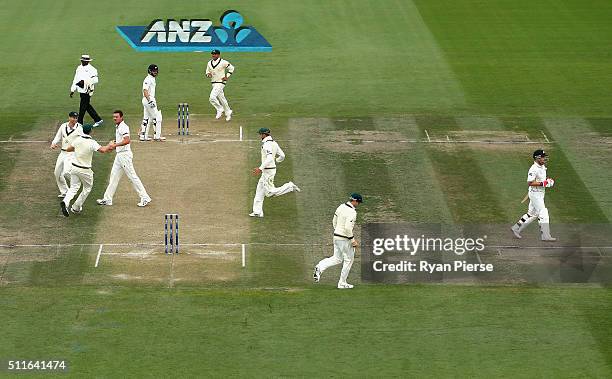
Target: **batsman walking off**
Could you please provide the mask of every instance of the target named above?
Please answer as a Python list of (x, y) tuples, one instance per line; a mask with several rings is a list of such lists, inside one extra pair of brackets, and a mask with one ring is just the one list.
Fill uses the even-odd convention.
[(220, 119), (225, 111), (226, 121), (230, 121), (232, 116), (232, 112), (226, 99), (224, 93), (224, 88), (229, 78), (234, 73), (234, 66), (224, 59), (220, 58), (220, 50), (213, 50), (211, 53), (212, 59), (207, 63), (206, 72), (206, 76), (211, 79), (212, 88), (209, 99), (210, 103), (216, 108), (216, 119)]
[(333, 218), (333, 238), (334, 252), (333, 256), (321, 260), (314, 268), (313, 278), (315, 282), (319, 282), (322, 273), (328, 268), (343, 263), (339, 280), (337, 286), (340, 289), (349, 289), (354, 287), (346, 281), (354, 260), (355, 249), (358, 245), (357, 241), (354, 237), (353, 230), (356, 219), (356, 207), (363, 202), (362, 196), (357, 193), (352, 193), (348, 202), (342, 204), (337, 208)]
[(51, 144), (51, 149), (56, 149), (61, 146), (61, 151), (57, 158), (54, 172), (58, 188), (61, 193), (57, 196), (60, 198), (64, 198), (68, 190), (69, 186), (66, 179), (70, 178), (69, 170), (75, 153), (67, 151), (67, 147), (71, 144), (72, 141), (83, 133), (82, 125), (77, 122), (78, 116), (77, 112), (70, 112), (68, 122), (63, 123), (58, 129), (54, 138)]
[(113, 112), (113, 119), (116, 126), (116, 134), (113, 146), (116, 151), (115, 159), (112, 168), (108, 186), (104, 194), (104, 198), (96, 200), (97, 204), (107, 206), (112, 205), (113, 198), (120, 180), (124, 172), (132, 184), (133, 187), (140, 197), (140, 201), (137, 205), (140, 207), (144, 207), (151, 202), (151, 198), (146, 191), (140, 179), (136, 173), (133, 164), (133, 155), (130, 145), (130, 134), (128, 125), (123, 120), (123, 113), (120, 109)]
[(546, 164), (548, 160), (548, 156), (544, 150), (538, 149), (533, 154), (534, 162), (528, 172), (527, 185), (528, 183), (528, 196), (530, 201), (527, 213), (523, 215), (511, 229), (516, 238), (522, 238), (520, 233), (531, 223), (537, 218), (540, 226), (541, 241), (557, 241), (550, 235), (549, 212), (545, 205), (544, 200), (545, 192), (546, 188), (552, 188), (554, 184), (554, 180), (547, 177), (547, 169)]
[(253, 211), (248, 215), (252, 217), (264, 217), (263, 208), (264, 197), (272, 197), (284, 195), (293, 191), (300, 192), (299, 187), (292, 182), (285, 183), (280, 187), (274, 187), (274, 179), (276, 172), (276, 163), (282, 162), (285, 158), (285, 154), (277, 143), (272, 139), (270, 129), (266, 128), (260, 128), (258, 132), (262, 141), (261, 152), (261, 165), (253, 169), (252, 172), (255, 175), (261, 175), (257, 187), (253, 203)]

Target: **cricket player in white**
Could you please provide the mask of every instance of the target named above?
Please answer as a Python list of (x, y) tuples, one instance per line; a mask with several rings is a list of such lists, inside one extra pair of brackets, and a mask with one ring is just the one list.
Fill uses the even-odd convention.
[(349, 289), (354, 287), (346, 281), (354, 260), (355, 249), (358, 245), (357, 241), (354, 237), (353, 230), (356, 219), (356, 208), (363, 200), (362, 196), (357, 193), (352, 193), (348, 202), (342, 204), (337, 208), (333, 218), (333, 225), (334, 229), (333, 236), (334, 252), (333, 256), (321, 260), (314, 268), (313, 278), (315, 282), (319, 282), (322, 273), (328, 268), (343, 263), (340, 278), (337, 285), (338, 289)]
[(151, 140), (148, 136), (151, 123), (154, 128), (154, 141), (162, 141), (167, 139), (161, 135), (162, 125), (162, 114), (158, 107), (158, 105), (155, 97), (156, 87), (156, 78), (158, 75), (159, 70), (157, 65), (153, 64), (148, 66), (148, 74), (144, 79), (142, 88), (143, 96), (142, 100), (143, 110), (143, 119), (140, 134), (140, 141), (147, 141)]
[(234, 66), (224, 59), (220, 58), (220, 50), (213, 50), (211, 53), (212, 59), (207, 63), (206, 72), (206, 76), (211, 79), (212, 88), (209, 99), (210, 103), (216, 108), (216, 119), (220, 119), (225, 111), (226, 121), (230, 121), (232, 116), (232, 112), (226, 99), (224, 93), (224, 88), (229, 78), (234, 72)]
[(97, 204), (109, 206), (112, 205), (113, 198), (122, 175), (125, 173), (140, 197), (140, 201), (137, 205), (140, 207), (144, 207), (151, 202), (151, 198), (147, 193), (133, 166), (133, 154), (130, 147), (130, 137), (129, 128), (123, 120), (123, 112), (120, 110), (115, 110), (113, 114), (113, 119), (116, 126), (116, 131), (115, 142), (112, 144), (116, 151), (116, 155), (111, 172), (108, 186), (104, 194), (104, 198), (96, 200)]
[(64, 198), (68, 190), (69, 186), (66, 179), (70, 179), (70, 174), (69, 172), (74, 154), (73, 152), (68, 152), (67, 148), (75, 138), (82, 134), (82, 126), (77, 122), (78, 116), (78, 112), (69, 112), (69, 120), (61, 125), (58, 129), (50, 147), (52, 149), (58, 149), (61, 145), (61, 151), (57, 158), (54, 173), (59, 191), (60, 191), (59, 198)]
[(280, 196), (289, 193), (293, 191), (300, 192), (299, 187), (292, 182), (285, 183), (280, 187), (274, 187), (274, 179), (276, 172), (276, 163), (282, 162), (285, 158), (285, 154), (277, 143), (272, 139), (270, 130), (267, 128), (260, 128), (258, 132), (262, 140), (261, 153), (261, 165), (253, 169), (252, 172), (255, 175), (261, 175), (257, 187), (253, 203), (253, 211), (248, 215), (252, 217), (264, 217), (263, 206), (264, 197)]
[(94, 152), (106, 153), (113, 150), (113, 146), (110, 144), (106, 146), (101, 146), (94, 140), (90, 136), (92, 125), (85, 125), (82, 129), (82, 134), (75, 138), (67, 148), (67, 152), (74, 152), (74, 158), (71, 163), (70, 174), (70, 188), (61, 202), (61, 209), (64, 216), (69, 217), (68, 208), (72, 200), (81, 187), (81, 184), (83, 188), (80, 194), (70, 208), (73, 213), (81, 213), (83, 204), (87, 198), (92, 188), (93, 184), (92, 157)]
[(516, 238), (522, 238), (520, 233), (531, 223), (537, 218), (540, 226), (542, 241), (557, 241), (550, 235), (549, 216), (549, 212), (544, 203), (545, 189), (553, 187), (554, 183), (553, 179), (547, 177), (547, 171), (546, 164), (548, 160), (548, 156), (544, 150), (538, 149), (533, 154), (534, 163), (529, 170), (527, 180), (528, 186), (528, 196), (530, 201), (527, 213), (523, 215), (511, 229)]

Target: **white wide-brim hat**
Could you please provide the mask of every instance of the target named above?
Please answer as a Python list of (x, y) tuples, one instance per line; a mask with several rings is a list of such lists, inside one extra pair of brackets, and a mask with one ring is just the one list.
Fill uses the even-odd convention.
[(89, 54), (83, 54), (80, 59), (81, 61), (85, 61), (89, 62), (93, 60), (92, 59)]

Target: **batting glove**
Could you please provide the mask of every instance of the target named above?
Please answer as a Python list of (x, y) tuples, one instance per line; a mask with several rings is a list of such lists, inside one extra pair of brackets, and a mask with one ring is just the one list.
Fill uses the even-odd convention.
[(549, 188), (554, 186), (554, 180), (552, 178), (548, 178), (542, 182), (543, 187)]
[(152, 100), (151, 99), (148, 103), (148, 105), (152, 108), (156, 108), (156, 105), (154, 101)]

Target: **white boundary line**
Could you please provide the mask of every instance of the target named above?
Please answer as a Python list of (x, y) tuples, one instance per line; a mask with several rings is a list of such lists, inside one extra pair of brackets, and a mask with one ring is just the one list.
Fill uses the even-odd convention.
[(97, 268), (99, 264), (100, 259), (103, 247), (103, 244), (100, 244), (97, 255), (94, 267)]
[(246, 267), (246, 245), (244, 244), (241, 245), (242, 262), (242, 266), (243, 268)]
[(545, 139), (547, 143), (551, 143), (549, 139), (545, 133), (541, 130), (540, 131), (541, 133)]
[(430, 136), (427, 130), (425, 129), (424, 128), (425, 135), (426, 133), (427, 141), (430, 142), (431, 142)]

